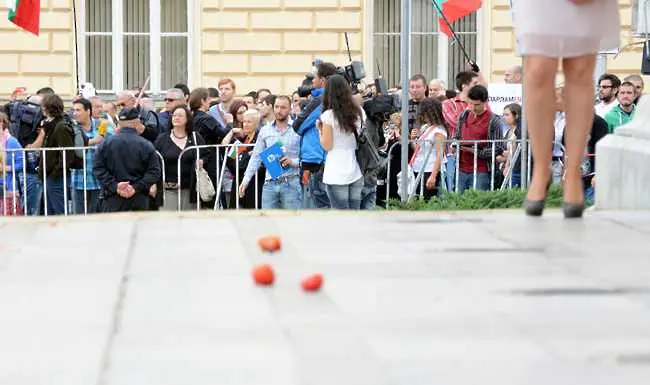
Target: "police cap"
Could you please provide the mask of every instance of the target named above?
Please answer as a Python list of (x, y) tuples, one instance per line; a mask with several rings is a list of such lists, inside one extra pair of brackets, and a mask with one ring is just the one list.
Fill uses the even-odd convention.
[(136, 108), (123, 108), (120, 112), (118, 118), (119, 121), (129, 121), (139, 119), (139, 110)]

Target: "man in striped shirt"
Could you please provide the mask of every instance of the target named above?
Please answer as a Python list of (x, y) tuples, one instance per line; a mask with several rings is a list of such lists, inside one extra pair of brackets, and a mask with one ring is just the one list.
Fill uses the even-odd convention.
[[(448, 138), (455, 138), (455, 133), (459, 118), (463, 111), (468, 108), (468, 100), (467, 96), (469, 89), (478, 84), (479, 84), (479, 75), (471, 71), (462, 71), (457, 74), (455, 78), (456, 87), (460, 91), (455, 98), (445, 100), (442, 105), (445, 124), (447, 130)], [(447, 145), (446, 179), (447, 191), (455, 191), (456, 157), (455, 149)]]

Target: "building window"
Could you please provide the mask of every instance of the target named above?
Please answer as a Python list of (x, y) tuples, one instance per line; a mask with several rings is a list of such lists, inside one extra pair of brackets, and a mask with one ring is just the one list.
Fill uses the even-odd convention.
[[(440, 78), (447, 81), (448, 88), (453, 88), (455, 73), (464, 70), (465, 62), (461, 51), (456, 42), (450, 42), (446, 35), (439, 33), (437, 13), (430, 0), (412, 0), (411, 47), (411, 74), (420, 73), (426, 75), (427, 79)], [(374, 0), (374, 8), (373, 49), (375, 61), (379, 63), (383, 76), (391, 87), (400, 82), (400, 40), (401, 18), (401, 2), (394, 0)], [(477, 14), (476, 12), (452, 24), (453, 27), (471, 58), (476, 58), (477, 52)]]
[(86, 0), (84, 14), (84, 64), (83, 68), (85, 81), (90, 82), (101, 92), (111, 92), (143, 86), (148, 76), (151, 80), (146, 90), (156, 93), (172, 87), (176, 83), (188, 83), (188, 63), (190, 45), (188, 29), (189, 19), (188, 4), (192, 0)]
[[(646, 36), (650, 30), (645, 26), (650, 23), (650, 2), (647, 0), (632, 0), (631, 5), (632, 9), (632, 13), (631, 28), (634, 34), (638, 36)], [(622, 22), (625, 24), (625, 21)]]

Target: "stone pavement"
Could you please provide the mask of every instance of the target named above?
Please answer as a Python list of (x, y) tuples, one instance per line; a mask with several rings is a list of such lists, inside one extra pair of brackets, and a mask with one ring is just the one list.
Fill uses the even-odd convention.
[[(81, 218), (0, 219), (0, 385), (381, 385), (482, 384), (509, 385), (648, 385), (650, 378), (650, 212), (624, 213), (589, 212), (585, 220), (564, 221), (557, 210), (540, 219), (526, 218), (519, 210), (449, 214), (389, 212), (343, 214), (330, 212), (118, 215)], [(276, 268), (277, 284), (271, 288), (254, 287), (250, 275), (252, 264), (268, 261)], [(264, 256), (255, 245), (258, 235), (277, 232), (284, 240), (283, 252)], [(299, 289), (300, 277), (313, 271), (325, 274), (323, 291), (308, 295)]]

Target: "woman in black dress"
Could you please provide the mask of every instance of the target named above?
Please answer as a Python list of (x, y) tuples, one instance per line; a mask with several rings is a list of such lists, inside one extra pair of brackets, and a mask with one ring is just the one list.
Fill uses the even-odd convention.
[[(201, 154), (205, 158), (208, 153), (204, 150), (192, 150), (182, 151), (190, 147), (204, 145), (205, 141), (201, 134), (194, 131), (191, 112), (184, 106), (176, 106), (170, 113), (171, 119), (169, 133), (162, 133), (155, 142), (155, 148), (162, 156), (164, 160), (165, 179), (163, 186), (164, 192), (158, 195), (162, 198), (163, 193), (165, 198), (162, 206), (164, 211), (186, 211), (196, 207), (196, 167), (202, 168), (204, 164)], [(180, 175), (178, 175), (178, 163), (180, 157)], [(197, 154), (200, 156), (197, 162)], [(180, 196), (180, 208), (179, 205), (179, 194)]]
[[(218, 183), (217, 174), (217, 165), (224, 154), (221, 150), (217, 155), (216, 145), (220, 145), (228, 131), (227, 127), (223, 127), (218, 121), (207, 113), (210, 107), (210, 98), (207, 88), (197, 88), (190, 93), (189, 104), (191, 110), (193, 114), (193, 122), (194, 130), (204, 138), (207, 145), (215, 145), (215, 147), (209, 149), (206, 161), (204, 166), (216, 189)], [(213, 208), (215, 204), (214, 198), (212, 201), (202, 203), (206, 207)], [(227, 203), (224, 196), (220, 197), (222, 206), (225, 207)]]

